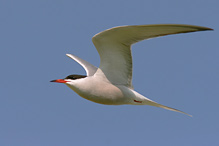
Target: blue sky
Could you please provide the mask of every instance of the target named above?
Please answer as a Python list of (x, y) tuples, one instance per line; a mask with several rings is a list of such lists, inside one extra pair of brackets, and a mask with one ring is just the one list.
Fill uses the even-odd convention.
[[(219, 3), (217, 0), (185, 0), (181, 1), (173, 0), (115, 0), (105, 1), (101, 0), (85, 1), (77, 1), (65, 0), (61, 1), (43, 0), (34, 1), (22, 0), (18, 1), (12, 0), (0, 0), (0, 64), (1, 68), (0, 101), (0, 146), (33, 146), (50, 145), (54, 146), (73, 145), (84, 146), (91, 145), (100, 146), (143, 145), (156, 146), (160, 145), (195, 146), (218, 145), (219, 128), (218, 124), (219, 120), (218, 110), (219, 92), (219, 64), (218, 29), (219, 25), (218, 16), (219, 11), (218, 7)], [(149, 98), (162, 104), (179, 109), (192, 115), (193, 118), (182, 114), (150, 106), (133, 106), (129, 105), (117, 106), (100, 105), (86, 100), (80, 97), (65, 85), (48, 82), (54, 79), (63, 78), (71, 74), (85, 74), (83, 68), (64, 54), (69, 53), (79, 56), (97, 66), (99, 65), (99, 56), (91, 40), (92, 36), (101, 31), (115, 26), (126, 25), (151, 24), (160, 24), (169, 23), (199, 25), (216, 29), (213, 31), (209, 31), (169, 36), (149, 40), (133, 45), (133, 83), (135, 90)]]

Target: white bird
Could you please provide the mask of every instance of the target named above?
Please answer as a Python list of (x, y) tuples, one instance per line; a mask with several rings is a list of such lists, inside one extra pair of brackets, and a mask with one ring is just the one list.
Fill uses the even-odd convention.
[(110, 105), (121, 105), (125, 104), (136, 105), (148, 105), (162, 108), (186, 114), (192, 116), (186, 113), (173, 108), (168, 107), (155, 102), (140, 94), (133, 89), (132, 80), (132, 62), (131, 45), (140, 41), (148, 39), (172, 34), (185, 33), (199, 31), (213, 30), (213, 29), (205, 27), (189, 25), (173, 24), (159, 24), (155, 25), (144, 25), (122, 26), (112, 28), (101, 32), (95, 35), (92, 40), (100, 56), (100, 64), (99, 68), (98, 68), (86, 61), (74, 55), (65, 54), (80, 64), (85, 70), (87, 75), (70, 75), (63, 79), (52, 80), (51, 82), (63, 83), (65, 84), (79, 95), (84, 98), (91, 101), (101, 104)]

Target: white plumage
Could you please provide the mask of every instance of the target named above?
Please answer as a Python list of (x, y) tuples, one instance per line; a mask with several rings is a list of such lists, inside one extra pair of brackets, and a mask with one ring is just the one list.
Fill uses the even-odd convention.
[(159, 107), (170, 110), (179, 112), (187, 114), (183, 112), (157, 103), (147, 98), (133, 90), (132, 79), (132, 64), (131, 45), (140, 41), (147, 39), (168, 35), (173, 34), (193, 32), (197, 31), (201, 31), (212, 30), (211, 28), (189, 25), (173, 24), (160, 24), (156, 25), (146, 25), (124, 26), (115, 27), (104, 31), (97, 34), (92, 38), (92, 40), (100, 56), (100, 64), (99, 69), (88, 62), (74, 55), (68, 54), (66, 55), (73, 59), (81, 65), (86, 71), (88, 77), (77, 75), (73, 75), (69, 76), (64, 79), (53, 80), (52, 82), (64, 83), (82, 97), (91, 101), (102, 104), (113, 105), (131, 104), (134, 105), (149, 105)]

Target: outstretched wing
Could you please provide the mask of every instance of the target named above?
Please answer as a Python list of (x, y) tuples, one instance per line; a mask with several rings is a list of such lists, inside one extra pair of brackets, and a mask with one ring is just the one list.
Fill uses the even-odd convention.
[(94, 75), (97, 70), (97, 67), (96, 67), (88, 62), (74, 55), (70, 54), (66, 54), (66, 55), (77, 62), (85, 69), (87, 76), (91, 76)]
[(171, 24), (160, 24), (158, 25), (145, 25), (123, 26), (115, 27), (104, 31), (97, 34), (92, 38), (92, 40), (100, 56), (100, 66), (95, 75), (99, 75), (104, 76), (113, 84), (117, 84), (124, 85), (131, 88), (132, 86), (132, 62), (131, 45), (140, 41), (151, 38), (163, 36), (172, 34), (185, 33), (198, 31), (213, 30), (206, 27), (195, 26), (191, 25)]

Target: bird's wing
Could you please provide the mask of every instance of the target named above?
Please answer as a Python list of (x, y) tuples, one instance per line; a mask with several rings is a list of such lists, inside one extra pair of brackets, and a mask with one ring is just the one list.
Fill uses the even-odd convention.
[(74, 55), (70, 54), (66, 54), (66, 55), (77, 62), (85, 69), (87, 76), (91, 76), (94, 75), (98, 68), (86, 61)]
[(131, 88), (132, 86), (132, 62), (131, 45), (140, 41), (151, 38), (163, 36), (172, 34), (185, 33), (198, 31), (213, 30), (206, 27), (195, 26), (191, 25), (171, 24), (159, 24), (157, 25), (144, 25), (122, 26), (116, 27), (106, 30), (95, 35), (92, 40), (100, 56), (100, 66), (98, 70), (95, 75), (99, 75), (103, 76), (104, 75), (111, 83), (116, 84), (124, 85)]

